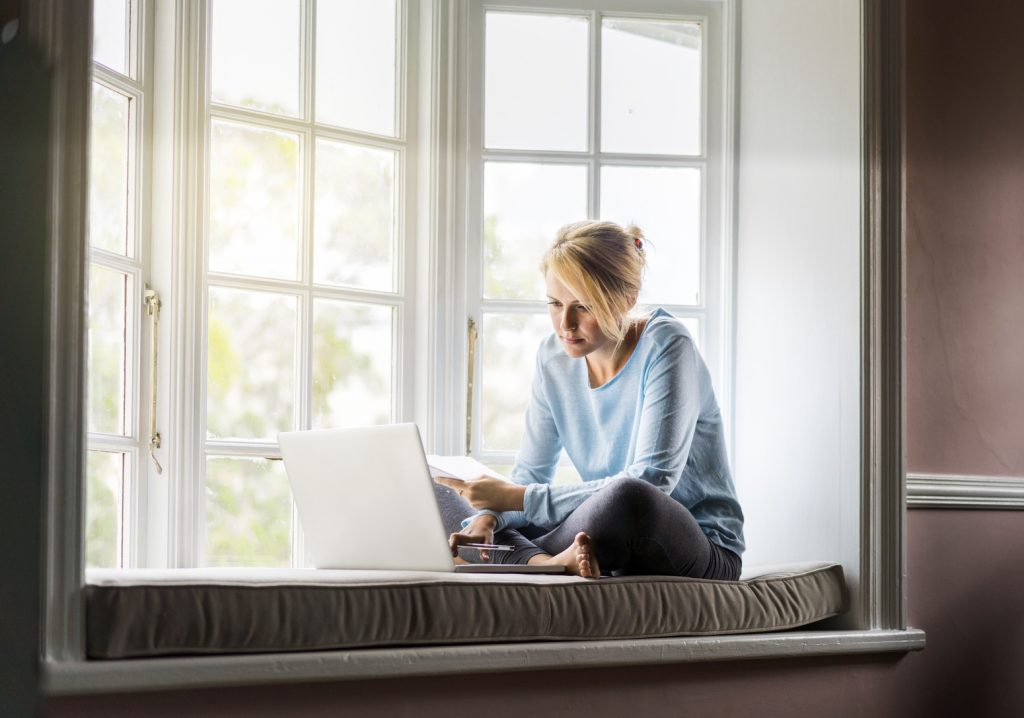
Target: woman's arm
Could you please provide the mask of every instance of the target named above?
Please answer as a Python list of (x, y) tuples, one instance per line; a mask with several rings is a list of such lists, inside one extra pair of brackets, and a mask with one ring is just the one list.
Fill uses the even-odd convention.
[[(512, 482), (521, 486), (536, 484), (551, 484), (562, 448), (562, 444), (545, 391), (542, 357), (543, 345), (538, 349), (530, 399), (526, 412), (524, 434), (511, 476)], [(476, 515), (486, 514), (493, 516), (497, 522), (495, 532), (506, 528), (521, 528), (529, 523), (523, 510), (506, 510), (498, 511), (486, 509)], [(469, 524), (474, 516), (463, 524)]]

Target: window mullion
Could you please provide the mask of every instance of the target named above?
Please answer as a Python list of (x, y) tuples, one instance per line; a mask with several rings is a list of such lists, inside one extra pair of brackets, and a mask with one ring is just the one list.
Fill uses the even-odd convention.
[(600, 195), (601, 183), (600, 176), (601, 160), (600, 156), (601, 124), (601, 15), (597, 12), (593, 12), (590, 17), (589, 67), (590, 99), (588, 110), (590, 117), (590, 136), (588, 144), (591, 161), (588, 168), (589, 175), (588, 190), (588, 218), (600, 218)]
[[(315, 188), (316, 133), (311, 125), (303, 135), (302, 164), (302, 176), (300, 202), (302, 217), (300, 237), (301, 267), (300, 281), (305, 288), (299, 299), (299, 344), (296, 358), (299, 369), (297, 379), (298, 397), (298, 430), (311, 428), (312, 416), (312, 391), (314, 311), (314, 299), (316, 295), (314, 288), (313, 243), (314, 224), (313, 219)], [(312, 21), (310, 17), (307, 21), (307, 32)], [(307, 38), (307, 46), (314, 42)], [(306, 107), (312, 107), (311, 100)], [(307, 85), (311, 82), (307, 76)]]
[[(303, 0), (303, 28), (300, 44), (302, 57), (301, 68), (301, 88), (304, 116), (308, 124), (303, 136), (301, 197), (300, 202), (302, 217), (300, 237), (300, 280), (306, 288), (299, 300), (299, 337), (296, 360), (298, 368), (297, 389), (298, 429), (310, 429), (312, 424), (312, 397), (314, 313), (315, 293), (314, 289), (313, 222), (317, 144), (315, 79), (316, 75), (316, 0)], [(307, 564), (304, 536), (300, 526), (296, 507), (293, 500), (291, 510), (291, 551), (290, 562), (293, 567), (300, 567)]]

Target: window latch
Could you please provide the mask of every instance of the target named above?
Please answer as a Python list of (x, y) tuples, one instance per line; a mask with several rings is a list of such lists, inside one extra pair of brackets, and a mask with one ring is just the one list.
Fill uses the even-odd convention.
[(147, 284), (144, 294), (144, 303), (147, 314), (150, 318), (150, 354), (151, 366), (150, 383), (151, 393), (150, 416), (150, 432), (149, 447), (150, 455), (156, 467), (157, 474), (162, 474), (162, 467), (156, 455), (156, 450), (161, 447), (161, 435), (157, 428), (158, 376), (157, 372), (158, 364), (158, 334), (157, 330), (161, 303), (158, 293)]
[(468, 320), (467, 355), (467, 395), (465, 448), (467, 457), (471, 455), (472, 451), (473, 419), (473, 409), (474, 403), (473, 399), (474, 387), (475, 356), (478, 337), (478, 329), (475, 321), (471, 316)]

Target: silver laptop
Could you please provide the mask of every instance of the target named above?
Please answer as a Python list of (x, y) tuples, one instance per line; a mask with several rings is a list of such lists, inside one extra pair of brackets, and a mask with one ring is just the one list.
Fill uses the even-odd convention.
[(278, 439), (308, 550), (317, 568), (487, 572), (504, 573), (562, 573), (561, 567), (476, 563), (455, 565), (448, 546), (448, 535), (443, 526), (419, 432), (415, 424), (393, 425), (280, 433)]

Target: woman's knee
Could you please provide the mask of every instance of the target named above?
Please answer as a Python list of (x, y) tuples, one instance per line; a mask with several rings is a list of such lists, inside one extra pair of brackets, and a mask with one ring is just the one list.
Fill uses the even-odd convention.
[(665, 497), (661, 491), (648, 482), (638, 478), (624, 477), (612, 482), (602, 490), (610, 504), (620, 509), (626, 508), (640, 510), (645, 509)]

